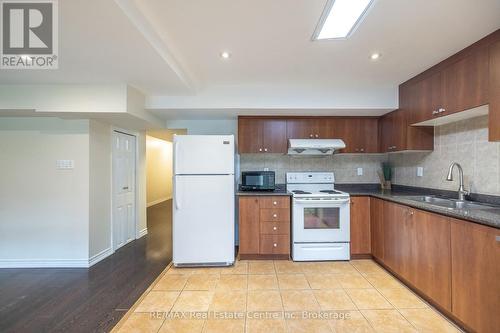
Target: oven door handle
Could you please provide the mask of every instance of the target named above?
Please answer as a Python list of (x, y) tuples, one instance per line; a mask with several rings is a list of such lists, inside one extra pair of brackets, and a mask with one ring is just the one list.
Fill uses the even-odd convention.
[(346, 204), (350, 202), (350, 199), (340, 200), (312, 200), (298, 199), (294, 199), (294, 203), (303, 204), (316, 204), (314, 205), (321, 204), (327, 204), (332, 205), (330, 204), (341, 205)]

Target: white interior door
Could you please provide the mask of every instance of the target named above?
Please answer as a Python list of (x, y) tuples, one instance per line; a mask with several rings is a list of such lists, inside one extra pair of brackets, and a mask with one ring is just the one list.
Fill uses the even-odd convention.
[(125, 134), (115, 131), (113, 134), (113, 225), (113, 245), (114, 251), (136, 238), (136, 232), (135, 193), (136, 181), (135, 177), (136, 173), (136, 140), (135, 136)]

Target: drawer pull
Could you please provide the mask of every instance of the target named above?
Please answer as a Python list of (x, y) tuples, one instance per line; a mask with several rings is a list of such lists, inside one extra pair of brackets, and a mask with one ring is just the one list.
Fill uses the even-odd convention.
[(273, 201), (273, 205), (277, 205), (277, 201)]
[(276, 232), (277, 228), (278, 227), (273, 227), (273, 231), (274, 229)]
[(276, 213), (272, 215), (274, 216), (272, 217), (277, 218), (277, 214)]
[(274, 242), (273, 247), (277, 247), (277, 243), (275, 243)]

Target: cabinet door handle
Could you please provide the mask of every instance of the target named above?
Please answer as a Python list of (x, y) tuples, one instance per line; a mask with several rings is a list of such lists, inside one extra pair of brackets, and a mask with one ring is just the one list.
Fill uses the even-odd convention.
[(273, 230), (276, 231), (277, 229), (277, 227), (273, 227)]
[(444, 108), (439, 108), (438, 111), (438, 113), (442, 113), (446, 111)]
[(435, 115), (439, 114), (439, 111), (438, 110), (434, 110), (433, 109), (432, 114)]
[(262, 152), (262, 148), (259, 148), (259, 152)]
[(319, 138), (319, 135), (317, 134), (314, 135), (316, 136), (314, 137)]
[(277, 247), (277, 243), (275, 243), (274, 242), (273, 247)]
[(273, 201), (273, 205), (277, 205), (277, 201)]
[(269, 150), (266, 148), (263, 150), (266, 152)]
[(363, 152), (365, 151), (364, 148), (361, 148), (360, 151)]
[(310, 134), (309, 137), (312, 138), (313, 138), (313, 134)]
[(273, 214), (273, 217), (276, 218), (277, 218), (277, 214)]

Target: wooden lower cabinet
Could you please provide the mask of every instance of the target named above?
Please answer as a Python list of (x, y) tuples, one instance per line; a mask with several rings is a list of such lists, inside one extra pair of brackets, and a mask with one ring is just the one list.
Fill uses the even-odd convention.
[(384, 212), (384, 207), (385, 201), (380, 199), (375, 198), (371, 198), (370, 206), (371, 242), (372, 256), (379, 260), (384, 261), (384, 219), (385, 221)]
[(241, 259), (278, 258), (288, 259), (290, 252), (290, 197), (286, 196), (239, 196), (239, 255)]
[(500, 230), (459, 220), (452, 220), (451, 227), (451, 250), (452, 258), (451, 262), (452, 270), (452, 313), (473, 331), (488, 333), (498, 332), (500, 327)]
[(351, 255), (367, 255), (371, 253), (371, 243), (370, 220), (370, 197), (351, 197), (350, 220), (350, 245)]

